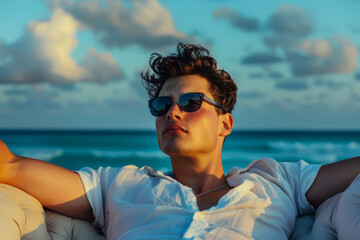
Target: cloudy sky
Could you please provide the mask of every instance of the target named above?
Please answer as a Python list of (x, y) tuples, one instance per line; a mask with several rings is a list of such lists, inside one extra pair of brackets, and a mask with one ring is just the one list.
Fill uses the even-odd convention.
[(156, 52), (167, 54), (174, 51), (178, 42), (195, 43), (208, 47), (220, 66), (232, 75), (239, 87), (238, 101), (234, 111), (235, 129), (348, 130), (360, 130), (360, 69), (358, 65), (360, 42), (360, 1), (354, 0), (283, 1), (235, 0), (196, 0), (168, 1), (164, 0), (82, 1), (60, 0), (56, 1), (26, 0), (0, 1), (0, 129), (25, 129), (154, 129), (154, 120), (147, 108), (147, 95), (141, 84), (139, 73), (146, 69), (150, 54)]

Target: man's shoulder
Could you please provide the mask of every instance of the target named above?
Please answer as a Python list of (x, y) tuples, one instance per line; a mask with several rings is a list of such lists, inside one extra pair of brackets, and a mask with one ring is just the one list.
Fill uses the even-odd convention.
[(111, 178), (113, 178), (120, 175), (137, 175), (137, 176), (141, 175), (155, 177), (165, 178), (169, 177), (169, 174), (164, 173), (147, 166), (140, 167), (133, 165), (125, 165), (127, 166), (117, 167), (100, 167), (96, 169), (88, 167), (81, 168), (81, 169), (77, 171), (80, 175), (97, 176), (101, 178), (111, 176)]
[(233, 175), (239, 175), (244, 173), (248, 173), (254, 176), (260, 176), (268, 180), (281, 180), (279, 179), (286, 180), (290, 176), (294, 175), (298, 176), (302, 169), (309, 165), (309, 164), (302, 160), (295, 162), (279, 162), (272, 158), (263, 158), (261, 159), (255, 160), (246, 167), (242, 168), (233, 167), (228, 174), (228, 176)]
[(252, 161), (245, 169), (244, 167), (244, 172), (255, 171), (271, 172), (280, 168), (280, 163), (276, 160), (272, 158), (261, 158), (263, 159), (259, 159)]
[(285, 170), (286, 171), (290, 171), (297, 170), (297, 169), (309, 166), (309, 165), (310, 164), (303, 160), (295, 161), (297, 162), (283, 161), (278, 161), (272, 158), (264, 158), (253, 161), (246, 168), (247, 170), (252, 169), (258, 169), (264, 171), (279, 171), (281, 172)]

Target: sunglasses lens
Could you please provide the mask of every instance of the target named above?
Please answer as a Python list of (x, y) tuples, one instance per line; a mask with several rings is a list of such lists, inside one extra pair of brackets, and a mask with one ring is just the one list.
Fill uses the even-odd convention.
[(179, 105), (182, 110), (186, 112), (194, 112), (200, 109), (200, 108), (202, 104), (202, 98), (200, 94), (198, 93), (188, 93), (180, 96), (179, 101)]
[(172, 105), (171, 99), (170, 99), (167, 97), (157, 97), (149, 102), (149, 104), (150, 110), (152, 115), (156, 117), (165, 115)]
[[(202, 93), (187, 93), (180, 96), (178, 104), (182, 111), (187, 112), (193, 112), (198, 111), (201, 107), (203, 99), (203, 95), (200, 94)], [(158, 97), (149, 101), (149, 107), (152, 115), (156, 117), (162, 116), (166, 114), (171, 107), (172, 106), (172, 102), (170, 97)]]

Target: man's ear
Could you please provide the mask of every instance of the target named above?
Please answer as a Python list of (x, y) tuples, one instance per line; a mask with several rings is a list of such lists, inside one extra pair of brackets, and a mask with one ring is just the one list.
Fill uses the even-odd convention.
[(222, 127), (220, 132), (220, 136), (227, 136), (232, 132), (233, 124), (233, 118), (231, 114), (230, 113), (226, 113), (221, 116), (222, 117), (221, 122), (222, 120)]

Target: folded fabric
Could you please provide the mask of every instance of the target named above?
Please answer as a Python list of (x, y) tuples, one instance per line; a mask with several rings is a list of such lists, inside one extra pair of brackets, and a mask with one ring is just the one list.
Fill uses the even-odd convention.
[(336, 239), (347, 240), (360, 239), (360, 173), (344, 192), (333, 196), (322, 203), (318, 208), (314, 217), (304, 216), (297, 219), (292, 235), (290, 239), (293, 240), (338, 240)]
[(2, 221), (0, 233), (0, 239), (5, 239), (12, 240), (19, 239), (20, 235), (22, 239), (31, 240), (39, 239), (46, 240), (51, 240), (51, 238), (47, 231), (45, 220), (45, 214), (42, 206), (39, 201), (28, 194), (16, 188), (4, 184), (0, 184), (0, 214)]
[(97, 228), (93, 227), (92, 224), (86, 221), (75, 219), (53, 212), (49, 210), (44, 210), (39, 201), (30, 195), (14, 187), (0, 183), (0, 239), (13, 240), (68, 240), (105, 240), (105, 237), (100, 234)]

